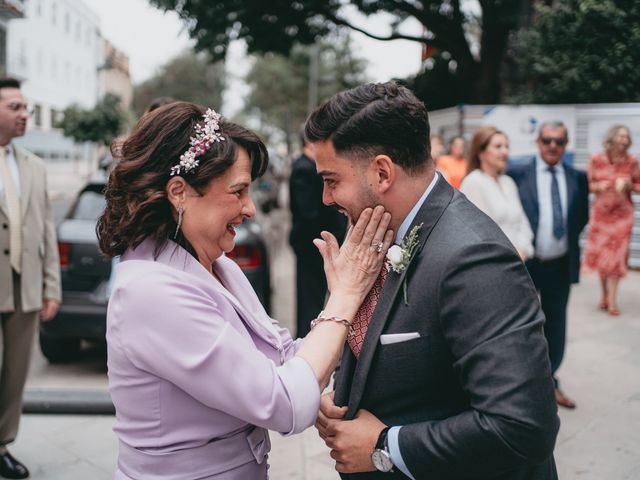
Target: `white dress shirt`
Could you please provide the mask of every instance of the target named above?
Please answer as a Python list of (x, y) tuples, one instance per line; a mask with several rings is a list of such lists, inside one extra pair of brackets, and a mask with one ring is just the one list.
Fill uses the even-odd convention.
[(539, 219), (536, 238), (535, 254), (538, 259), (545, 260), (549, 260), (561, 257), (568, 252), (567, 221), (567, 211), (568, 207), (567, 186), (565, 170), (561, 161), (555, 166), (556, 176), (558, 182), (564, 225), (565, 225), (564, 234), (560, 239), (555, 238), (553, 231), (553, 213), (551, 191), (552, 174), (548, 169), (548, 164), (537, 155), (536, 162), (536, 178), (539, 209)]
[[(11, 143), (5, 146), (6, 152), (5, 157), (8, 167), (12, 175), (14, 183), (18, 197), (20, 197), (21, 191), (20, 178), (19, 171), (13, 148), (12, 149)], [(4, 202), (5, 191), (4, 190), (4, 179), (0, 175), (0, 198)]]
[(496, 178), (485, 173), (479, 169), (475, 169), (464, 178), (461, 185), (460, 191), (466, 195), (470, 201), (491, 218), (501, 229), (518, 251), (523, 253), (526, 259), (534, 254), (533, 241), (533, 233), (521, 203), (517, 187), (512, 178), (506, 175), (500, 175)]

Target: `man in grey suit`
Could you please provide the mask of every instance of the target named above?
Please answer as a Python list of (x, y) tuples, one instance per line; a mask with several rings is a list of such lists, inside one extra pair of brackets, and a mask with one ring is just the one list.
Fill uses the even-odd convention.
[[(369, 84), (338, 94), (317, 109), (306, 123), (305, 136), (314, 144), (318, 173), (324, 178), (324, 203), (334, 204), (352, 220), (367, 206), (381, 204), (390, 212), (398, 246), (389, 250), (390, 269), (384, 268), (377, 283), (354, 320), (354, 334), (349, 337), (335, 382), (335, 392), (324, 395), (316, 425), (343, 478), (384, 479), (556, 479), (557, 475), (552, 454), (559, 424), (543, 326), (544, 319), (534, 287), (518, 254), (497, 225), (438, 175), (430, 155), (428, 118), (425, 106), (407, 89), (391, 82), (383, 84)], [(380, 239), (374, 241), (371, 248), (379, 248)]]
[(29, 152), (14, 145), (11, 139), (24, 135), (28, 117), (26, 104), (18, 80), (6, 78), (0, 80), (0, 316), (2, 328), (2, 366), (0, 374), (0, 476), (7, 478), (28, 478), (28, 469), (8, 452), (7, 445), (15, 440), (17, 434), (22, 404), (22, 395), (26, 379), (34, 336), (39, 320), (47, 321), (54, 317), (58, 309), (61, 295), (59, 261), (55, 231), (47, 190), (45, 166), (41, 160)]

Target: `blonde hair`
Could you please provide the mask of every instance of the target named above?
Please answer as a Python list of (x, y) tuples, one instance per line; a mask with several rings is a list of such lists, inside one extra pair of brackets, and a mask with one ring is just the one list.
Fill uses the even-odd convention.
[(478, 128), (474, 133), (470, 143), (468, 158), (468, 166), (467, 175), (476, 169), (480, 169), (480, 161), (479, 154), (486, 149), (491, 140), (496, 134), (500, 134), (506, 137), (504, 133), (495, 127), (490, 125), (486, 125)]
[(608, 129), (604, 137), (602, 144), (606, 152), (610, 152), (613, 146), (613, 141), (615, 137), (621, 129), (625, 129), (629, 135), (629, 147), (632, 143), (631, 138), (631, 134), (630, 130), (627, 126), (620, 124), (615, 124)]

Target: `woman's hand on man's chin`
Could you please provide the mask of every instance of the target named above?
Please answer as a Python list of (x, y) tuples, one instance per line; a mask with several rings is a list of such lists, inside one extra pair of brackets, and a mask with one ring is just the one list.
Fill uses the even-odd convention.
[(368, 208), (364, 209), (355, 225), (351, 227), (341, 248), (332, 233), (322, 231), (321, 238), (313, 241), (323, 258), (328, 287), (330, 292), (340, 291), (346, 295), (354, 295), (363, 299), (372, 286), (381, 269), (387, 251), (393, 240), (393, 231), (388, 229), (392, 217), (381, 205), (374, 208)]

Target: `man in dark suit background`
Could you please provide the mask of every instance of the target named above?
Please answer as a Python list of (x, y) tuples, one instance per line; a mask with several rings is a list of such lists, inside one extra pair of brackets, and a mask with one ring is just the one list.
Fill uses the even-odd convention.
[[(391, 270), (384, 269), (354, 321), (355, 333), (348, 338), (333, 392), (322, 397), (317, 426), (343, 478), (382, 479), (556, 479), (557, 475), (552, 453), (559, 426), (546, 344), (542, 330), (544, 319), (534, 287), (518, 254), (497, 225), (436, 173), (429, 146), (429, 124), (425, 106), (407, 89), (390, 82), (365, 85), (336, 95), (310, 115), (304, 134), (314, 145), (318, 172), (325, 179), (324, 203), (334, 204), (353, 221), (365, 207), (380, 204), (393, 216), (391, 225), (405, 254), (395, 257), (399, 249), (390, 250)], [(373, 239), (372, 248), (378, 248), (380, 239)]]
[(324, 230), (331, 232), (340, 242), (345, 235), (346, 219), (333, 207), (324, 205), (322, 200), (323, 180), (317, 173), (312, 146), (302, 138), (303, 153), (293, 163), (290, 179), (290, 207), (292, 215), (292, 228), (290, 234), (290, 242), (296, 257), (297, 337), (304, 337), (309, 331), (309, 324), (320, 312), (323, 308), (327, 291), (327, 285), (321, 256), (313, 243), (313, 239), (320, 238), (320, 233)]
[(539, 293), (543, 311), (546, 317), (544, 332), (548, 342), (551, 365), (555, 386), (555, 396), (558, 404), (567, 408), (575, 408), (576, 404), (560, 389), (555, 374), (563, 359), (565, 346), (567, 306), (571, 284), (579, 282), (580, 259), (579, 236), (588, 221), (588, 184), (586, 175), (561, 162), (568, 140), (567, 128), (561, 121), (541, 124), (537, 140), (539, 154), (531, 163), (513, 169), (508, 172), (518, 186), (521, 201), (534, 233), (535, 256), (525, 263)]

